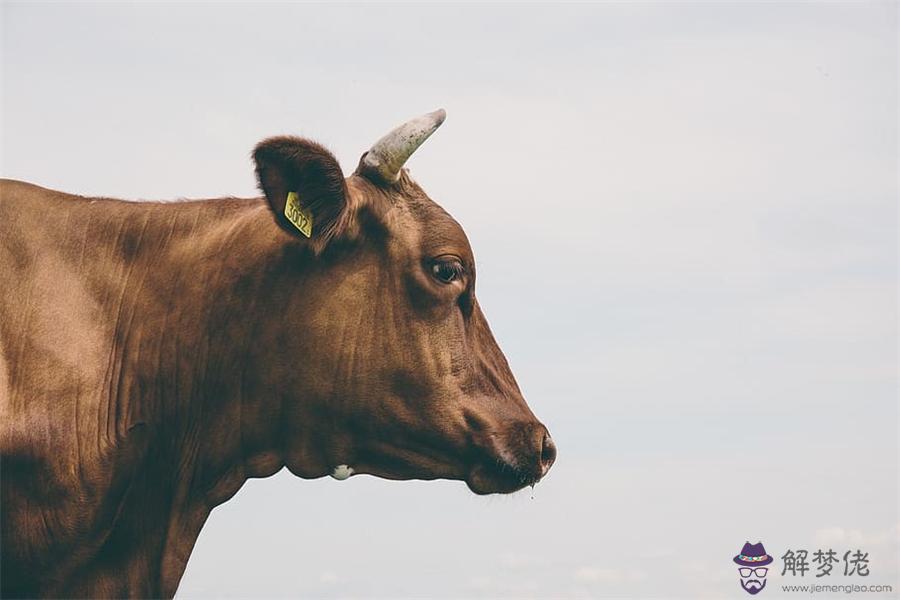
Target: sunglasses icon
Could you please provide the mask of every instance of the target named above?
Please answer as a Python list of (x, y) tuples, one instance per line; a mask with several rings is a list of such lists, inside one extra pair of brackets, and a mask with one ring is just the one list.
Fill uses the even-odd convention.
[(740, 576), (745, 578), (751, 576), (753, 573), (756, 577), (761, 578), (766, 577), (768, 568), (764, 567), (753, 568), (745, 567), (741, 567), (739, 570)]

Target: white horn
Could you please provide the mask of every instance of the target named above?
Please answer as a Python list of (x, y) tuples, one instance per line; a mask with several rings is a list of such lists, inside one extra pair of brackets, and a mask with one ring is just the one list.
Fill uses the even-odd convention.
[(411, 120), (396, 128), (377, 141), (367, 153), (362, 157), (358, 170), (363, 174), (375, 174), (386, 182), (391, 183), (396, 182), (399, 178), (401, 168), (416, 149), (442, 124), (446, 117), (446, 113), (442, 108), (435, 111)]

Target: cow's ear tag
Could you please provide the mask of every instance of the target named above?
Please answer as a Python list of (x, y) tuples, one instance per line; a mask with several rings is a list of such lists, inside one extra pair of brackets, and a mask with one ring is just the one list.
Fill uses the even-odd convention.
[(312, 213), (308, 210), (302, 207), (298, 193), (291, 191), (287, 195), (284, 212), (286, 218), (306, 237), (310, 238), (312, 233), (313, 219)]

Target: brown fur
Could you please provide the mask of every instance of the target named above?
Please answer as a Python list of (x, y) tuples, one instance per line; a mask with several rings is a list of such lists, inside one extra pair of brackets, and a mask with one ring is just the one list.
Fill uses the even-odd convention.
[[(540, 479), (555, 457), (545, 430), (528, 408), (478, 306), (474, 290), (474, 260), (462, 229), (404, 174), (396, 185), (383, 186), (356, 175), (344, 179), (334, 158), (323, 147), (298, 138), (274, 138), (259, 144), (254, 154), (264, 199), (225, 199), (171, 203), (136, 203), (72, 196), (20, 182), (2, 181), (0, 203), (0, 456), (2, 472), (2, 597), (173, 597), (196, 538), (211, 509), (230, 498), (248, 478), (269, 476), (285, 466), (300, 477), (322, 477), (339, 464), (350, 464), (356, 472), (390, 478), (461, 478), (477, 493), (509, 492)], [(285, 192), (295, 188), (309, 204), (318, 226), (309, 242), (281, 220)], [(443, 285), (430, 275), (431, 260), (451, 253), (467, 266), (466, 280)]]

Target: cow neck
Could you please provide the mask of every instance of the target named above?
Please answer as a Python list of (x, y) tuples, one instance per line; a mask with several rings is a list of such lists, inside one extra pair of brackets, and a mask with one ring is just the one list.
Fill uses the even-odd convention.
[(160, 581), (165, 596), (173, 594), (197, 537), (212, 507), (229, 499), (249, 477), (271, 476), (283, 466), (280, 407), (267, 397), (253, 374), (258, 368), (260, 335), (282, 299), (268, 292), (283, 276), (285, 238), (274, 224), (270, 210), (260, 201), (214, 201), (152, 206), (140, 225), (140, 241), (116, 290), (105, 295), (118, 300), (106, 307), (120, 316), (115, 333), (115, 358), (110, 383), (109, 414), (115, 415), (115, 440), (144, 463), (143, 480), (132, 485), (148, 496), (140, 501), (170, 507), (165, 523), (147, 524), (163, 532)]
[(270, 210), (259, 202), (220, 219), (206, 232), (192, 234), (192, 239), (173, 245), (172, 268), (165, 271), (177, 274), (167, 295), (179, 301), (170, 303), (159, 329), (169, 335), (172, 359), (158, 361), (159, 397), (164, 418), (159, 424), (175, 446), (171, 450), (193, 484), (187, 494), (211, 507), (229, 499), (247, 478), (271, 475), (283, 466), (277, 419), (272, 416), (272, 398), (267, 398), (254, 379), (261, 353), (253, 344), (258, 343), (262, 323), (276, 311), (279, 299), (270, 292), (283, 275), (280, 265), (285, 259), (283, 234), (275, 227)]
[[(315, 419), (310, 412), (297, 419), (297, 407), (308, 394), (303, 384), (313, 367), (307, 360), (287, 361), (277, 353), (285, 331), (280, 316), (287, 311), (312, 314), (314, 306), (328, 296), (341, 255), (314, 256), (304, 242), (279, 229), (263, 200), (220, 200), (128, 207), (127, 218), (113, 239), (126, 240), (129, 251), (125, 259), (112, 263), (97, 296), (103, 312), (116, 316), (107, 401), (99, 427), (128, 460), (125, 471), (136, 474), (120, 513), (136, 515), (142, 530), (156, 541), (142, 546), (159, 550), (159, 589), (164, 597), (174, 594), (194, 544), (211, 509), (232, 497), (248, 478), (271, 476), (287, 463), (295, 474), (308, 478), (328, 475), (336, 465), (327, 447), (336, 436), (312, 427)], [(294, 421), (288, 428), (283, 394), (289, 394)], [(291, 370), (286, 376), (273, 367), (274, 361)], [(345, 443), (340, 456), (350, 454)], [(309, 356), (321, 349), (309, 347)], [(290, 450), (285, 443), (290, 429)]]

